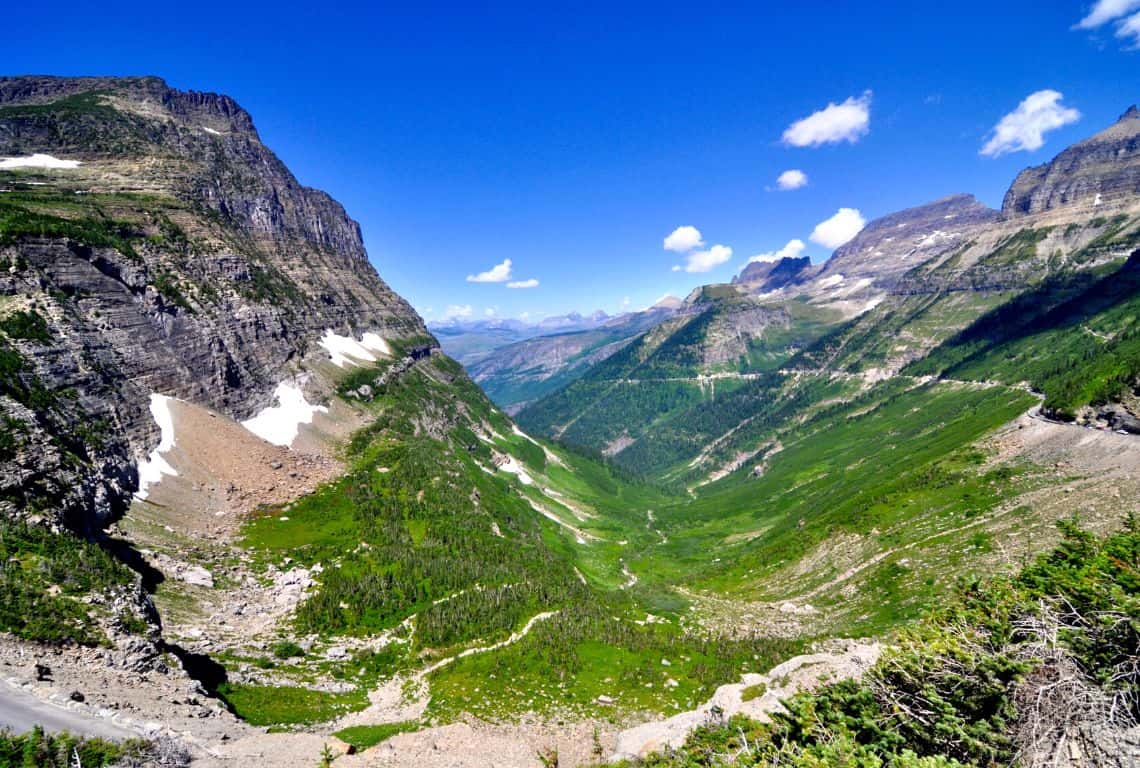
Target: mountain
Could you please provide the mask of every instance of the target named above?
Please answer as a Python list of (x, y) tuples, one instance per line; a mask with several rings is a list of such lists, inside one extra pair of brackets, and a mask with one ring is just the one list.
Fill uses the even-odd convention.
[[(317, 764), (324, 744), (373, 744), (381, 734), (413, 729), (429, 739), (472, 716), (508, 724), (527, 712), (550, 723), (590, 721), (607, 698), (623, 713), (686, 707), (756, 663), (773, 663), (790, 645), (687, 629), (664, 593), (632, 591), (623, 551), (659, 538), (644, 513), (673, 499), (584, 455), (533, 439), (495, 408), (368, 262), (357, 226), (327, 194), (302, 186), (261, 141), (247, 112), (226, 96), (178, 91), (156, 78), (13, 78), (0, 79), (0, 408), (0, 659), (19, 686), (6, 693), (0, 723), (18, 727), (43, 716), (42, 698), (71, 701), (57, 722), (87, 735), (145, 736), (151, 765), (163, 754), (250, 765)], [(504, 724), (505, 752), (533, 757), (538, 736)], [(558, 326), (610, 322), (597, 315), (559, 319)], [(85, 753), (84, 765), (108, 762)], [(672, 656), (667, 679), (658, 664)]]
[[(389, 339), (427, 338), (423, 322), (378, 276), (367, 261), (358, 225), (326, 194), (302, 186), (260, 140), (249, 114), (225, 96), (176, 92), (157, 79), (0, 78), (0, 154), (17, 158), (46, 154), (77, 167), (54, 171), (30, 161), (7, 173), (1, 201), (8, 269), (0, 280), (9, 313), (18, 313), (33, 335), (6, 347), (12, 358), (3, 411), (20, 447), (0, 475), (6, 509), (49, 507), (59, 520), (78, 530), (94, 531), (122, 513), (139, 480), (132, 464), (149, 453), (159, 435), (147, 405), (152, 391), (194, 400), (240, 420), (271, 403), (275, 389), (327, 331), (356, 336), (368, 330)], [(54, 393), (50, 410), (29, 408), (40, 391)]]
[[(463, 764), (476, 755), (505, 766), (594, 763), (611, 753), (674, 765), (731, 753), (742, 759), (921, 764), (1011, 762), (1016, 754), (1088, 754), (1128, 732), (1132, 719), (1105, 724), (1104, 708), (1135, 699), (1135, 514), (1140, 513), (1140, 195), (1130, 193), (1140, 124), (1132, 114), (1033, 173), (1039, 210), (993, 212), (961, 195), (881, 218), (821, 266), (777, 262), (630, 316), (558, 319), (591, 326), (510, 344), (482, 382), (512, 397), (535, 397), (513, 421), (492, 403), (367, 260), (357, 226), (327, 194), (303, 187), (261, 142), (247, 113), (227, 96), (177, 91), (156, 78), (2, 78), (0, 83), (0, 658), (7, 680), (0, 725), (36, 723), (140, 743), (74, 743), (67, 737), (0, 733), (0, 753), (24, 761), (73, 749), (84, 765), (317, 765), (339, 752), (346, 764)], [(787, 704), (793, 714), (761, 728), (723, 714), (771, 715), (785, 697), (810, 690)], [(1061, 678), (1073, 681), (1085, 709), (1051, 699)], [(508, 323), (472, 329), (484, 334), (524, 332)], [(930, 726), (898, 713), (934, 712)]]
[(451, 318), (427, 323), (429, 328), (437, 334), (445, 351), (465, 365), (472, 364), (494, 350), (532, 337), (557, 333), (564, 333), (595, 328), (609, 320), (610, 316), (600, 309), (586, 317), (574, 311), (566, 315), (548, 317), (533, 323), (511, 318), (491, 318), (475, 319)]
[(462, 360), (475, 381), (480, 385), (492, 400), (509, 413), (515, 413), (529, 401), (554, 391), (572, 381), (592, 366), (621, 350), (633, 337), (683, 309), (684, 303), (671, 297), (672, 303), (665, 300), (642, 312), (628, 313), (614, 317), (596, 316), (601, 322), (587, 329), (542, 334), (532, 338), (503, 345), (466, 361)]
[(777, 260), (750, 262), (732, 282), (738, 284), (748, 285), (753, 292), (760, 293), (779, 289), (804, 280), (810, 271), (811, 262), (809, 257), (783, 257)]

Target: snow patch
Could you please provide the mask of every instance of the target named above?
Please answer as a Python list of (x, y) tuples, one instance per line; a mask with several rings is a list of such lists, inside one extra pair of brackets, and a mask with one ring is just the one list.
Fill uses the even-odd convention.
[(24, 157), (8, 157), (0, 158), (0, 169), (4, 170), (22, 168), (72, 169), (76, 168), (80, 165), (80, 161), (58, 159), (50, 155), (37, 153)]
[(391, 349), (387, 342), (380, 336), (373, 332), (367, 332), (362, 335), (361, 345), (367, 349), (376, 352), (389, 356), (392, 354)]
[(178, 472), (166, 461), (162, 454), (172, 449), (175, 444), (175, 437), (173, 419), (169, 406), (170, 397), (153, 393), (150, 397), (150, 411), (161, 432), (160, 442), (147, 458), (138, 464), (139, 486), (134, 496), (141, 500), (147, 499), (149, 486), (160, 481), (163, 476), (177, 476)]
[(940, 230), (936, 230), (921, 239), (916, 243), (916, 247), (921, 248), (929, 247), (938, 243), (939, 241), (956, 239), (957, 234), (944, 232)]
[(542, 449), (545, 457), (548, 462), (567, 468), (567, 466), (563, 460), (539, 442), (524, 432), (516, 425), (512, 424), (512, 433), (525, 439)]
[(517, 475), (522, 484), (528, 486), (533, 484), (533, 480), (516, 459), (512, 456), (507, 456), (506, 461), (498, 465), (498, 469), (509, 473)]
[(1093, 204), (1094, 206), (1098, 206), (1102, 204), (1102, 195), (1099, 193), (1097, 193), (1094, 200)]
[(844, 282), (845, 278), (842, 274), (838, 274), (825, 278), (824, 278), (819, 281), (819, 287), (824, 288), (840, 285)]
[(549, 520), (573, 533), (577, 544), (585, 545), (590, 541), (596, 541), (597, 537), (591, 534), (587, 533), (563, 520), (551, 511), (528, 497), (527, 501), (534, 510)]
[(202, 130), (207, 133), (214, 135), (221, 135), (221, 132), (216, 130), (209, 127), (203, 127)]
[(255, 416), (241, 423), (246, 429), (270, 443), (288, 448), (298, 435), (300, 424), (311, 424), (315, 413), (328, 413), (328, 408), (320, 405), (309, 405), (302, 391), (297, 385), (282, 381), (276, 388), (273, 394), (278, 404), (263, 409)]
[(358, 365), (362, 362), (374, 362), (377, 358), (364, 344), (350, 337), (339, 335), (330, 329), (326, 331), (317, 343), (329, 353), (332, 363), (340, 368), (349, 365)]

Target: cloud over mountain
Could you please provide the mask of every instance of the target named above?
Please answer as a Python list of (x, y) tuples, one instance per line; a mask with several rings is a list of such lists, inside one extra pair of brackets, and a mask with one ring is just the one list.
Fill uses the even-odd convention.
[(990, 137), (980, 151), (983, 156), (996, 157), (1013, 152), (1035, 150), (1043, 146), (1046, 133), (1078, 121), (1081, 116), (1079, 111), (1060, 104), (1064, 96), (1059, 92), (1048, 88), (1031, 94), (1022, 101), (1014, 111), (1004, 116), (991, 131)]
[(817, 224), (810, 236), (811, 241), (830, 249), (835, 249), (849, 241), (862, 230), (866, 222), (858, 209), (844, 207), (839, 209), (833, 216)]
[(761, 262), (773, 262), (778, 261), (784, 258), (798, 258), (807, 246), (802, 240), (797, 238), (791, 240), (778, 250), (758, 254), (750, 258), (748, 263)]

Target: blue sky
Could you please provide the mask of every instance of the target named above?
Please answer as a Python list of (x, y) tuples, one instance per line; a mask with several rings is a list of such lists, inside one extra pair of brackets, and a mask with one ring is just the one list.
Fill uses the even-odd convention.
[[(304, 183), (330, 191), (361, 222), (372, 260), (384, 278), (430, 319), (452, 307), (532, 318), (574, 310), (640, 308), (667, 292), (682, 295), (702, 283), (728, 281), (753, 255), (777, 251), (796, 238), (816, 262), (831, 252), (810, 238), (815, 226), (846, 207), (868, 219), (955, 192), (971, 192), (996, 207), (1014, 174), (1109, 124), (1140, 96), (1140, 55), (1124, 24), (1140, 25), (1140, 1), (1099, 0), (1101, 15), (1074, 29), (1093, 9), (1093, 2), (821, 3), (698, 3), (455, 4), (218, 3), (206, 0), (192, 4), (104, 3), (7, 4), (0, 70), (7, 74), (157, 74), (178, 88), (227, 92), (251, 112), (263, 137)], [(1039, 94), (1024, 119), (1013, 118), (1004, 148), (1038, 125), (1053, 125), (1037, 150), (981, 155), (996, 125), (1032, 94)], [(662, 240), (681, 225), (702, 233), (693, 263), (711, 271), (686, 273), (691, 254), (665, 251)], [(808, 185), (791, 191), (776, 190), (779, 173), (802, 169)], [(469, 282), (509, 258), (509, 281)], [(787, 134), (789, 127), (833, 104), (844, 105)], [(794, 144), (838, 135), (839, 141), (812, 147)], [(537, 288), (507, 288), (507, 284), (534, 279)]]

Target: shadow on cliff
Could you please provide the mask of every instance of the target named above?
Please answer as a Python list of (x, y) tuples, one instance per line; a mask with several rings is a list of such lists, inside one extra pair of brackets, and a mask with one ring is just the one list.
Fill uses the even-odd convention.
[(166, 577), (161, 571), (149, 564), (139, 551), (128, 540), (112, 537), (106, 537), (101, 543), (107, 550), (128, 567), (141, 576), (143, 588), (148, 595), (153, 595), (159, 585), (164, 582)]
[(1093, 317), (1140, 296), (1140, 250), (1135, 250), (1122, 266), (1108, 274), (1098, 274), (1088, 271), (1057, 275), (1046, 279), (1039, 286), (984, 314), (963, 330), (949, 339), (929, 356), (903, 373), (932, 374), (951, 377), (974, 362), (983, 360), (999, 348), (1043, 332), (1078, 327)]

